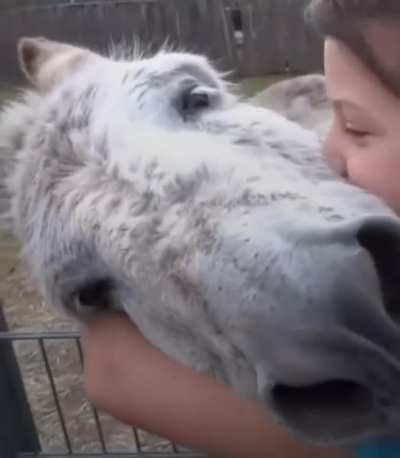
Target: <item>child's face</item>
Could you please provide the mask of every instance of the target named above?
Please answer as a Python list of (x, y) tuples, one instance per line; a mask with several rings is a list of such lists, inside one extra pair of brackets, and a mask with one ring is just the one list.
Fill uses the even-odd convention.
[(334, 121), (326, 142), (326, 155), (337, 170), (352, 183), (366, 189), (382, 198), (400, 214), (400, 98), (394, 96), (348, 47), (335, 39), (327, 39), (325, 43), (325, 70), (328, 92), (334, 107)]

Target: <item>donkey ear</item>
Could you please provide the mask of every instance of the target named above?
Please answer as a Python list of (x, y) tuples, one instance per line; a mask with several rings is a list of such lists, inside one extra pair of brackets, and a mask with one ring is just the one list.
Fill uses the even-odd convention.
[(18, 45), (18, 54), (19, 64), (23, 72), (29, 81), (40, 91), (46, 91), (52, 88), (66, 76), (70, 74), (92, 54), (89, 50), (82, 48), (48, 40), (39, 36), (38, 38), (20, 38)]

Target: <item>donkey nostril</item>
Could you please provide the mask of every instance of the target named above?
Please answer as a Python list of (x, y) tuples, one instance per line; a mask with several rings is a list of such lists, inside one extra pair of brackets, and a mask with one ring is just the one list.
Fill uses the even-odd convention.
[(110, 308), (111, 308), (111, 297), (113, 286), (112, 280), (108, 278), (101, 279), (97, 279), (90, 281), (85, 284), (80, 286), (79, 290), (73, 295), (75, 299), (73, 302), (75, 310), (73, 310), (79, 314)]
[(378, 402), (382, 407), (386, 407), (386, 408), (394, 406), (393, 405), (393, 400), (390, 398), (386, 396), (381, 396), (378, 398)]
[(283, 406), (297, 407), (301, 409), (305, 405), (309, 404), (309, 409), (314, 408), (328, 409), (330, 408), (335, 409), (340, 404), (346, 408), (353, 404), (358, 405), (370, 405), (370, 395), (369, 391), (359, 384), (351, 381), (339, 380), (333, 380), (322, 383), (301, 387), (292, 387), (285, 385), (276, 385), (271, 392), (275, 402)]
[(391, 316), (393, 320), (400, 324), (400, 269), (398, 268), (400, 257), (400, 226), (390, 220), (384, 220), (371, 220), (365, 223), (358, 231), (357, 238), (360, 245), (368, 251), (372, 258), (378, 273), (384, 303), (387, 313)]
[(373, 394), (368, 388), (356, 382), (338, 379), (314, 384), (307, 386), (290, 386), (282, 384), (275, 385), (268, 394), (274, 408), (290, 426), (306, 431), (311, 431), (323, 437), (329, 430), (329, 434), (339, 433), (350, 417), (356, 423), (362, 423), (364, 418), (369, 415), (373, 407)]

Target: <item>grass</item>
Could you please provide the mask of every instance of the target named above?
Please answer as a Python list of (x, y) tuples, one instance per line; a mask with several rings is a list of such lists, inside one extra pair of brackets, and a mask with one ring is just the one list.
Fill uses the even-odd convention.
[[(0, 286), (2, 286), (1, 283), (4, 283), (6, 277), (9, 273), (14, 267), (17, 261), (17, 254), (18, 250), (17, 245), (13, 238), (9, 235), (1, 231), (0, 232)], [(5, 101), (10, 99), (14, 95), (16, 90), (12, 86), (0, 83), (0, 107)]]
[(15, 95), (17, 88), (13, 86), (6, 84), (0, 82), (0, 105), (1, 107), (2, 103), (11, 98)]
[[(4, 280), (7, 275), (13, 268), (16, 262), (17, 246), (15, 242), (11, 236), (0, 231), (0, 283)], [(15, 89), (8, 85), (0, 83), (0, 107), (7, 100), (13, 97), (13, 94), (15, 94)]]
[(0, 232), (0, 282), (11, 272), (15, 265), (17, 256), (18, 248), (17, 244), (13, 238), (10, 235)]
[(287, 78), (289, 76), (281, 73), (276, 75), (270, 75), (266, 77), (250, 78), (243, 79), (239, 83), (240, 92), (248, 97), (252, 97), (269, 86), (275, 83)]

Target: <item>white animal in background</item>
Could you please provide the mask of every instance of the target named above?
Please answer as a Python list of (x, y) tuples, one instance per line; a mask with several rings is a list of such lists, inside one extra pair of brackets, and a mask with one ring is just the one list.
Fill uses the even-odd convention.
[(313, 130), (322, 138), (326, 137), (333, 118), (332, 107), (327, 94), (325, 78), (322, 74), (310, 74), (283, 80), (270, 86), (256, 95), (248, 101), (258, 106), (273, 110), (283, 115), (290, 120), (294, 121), (306, 128)]

